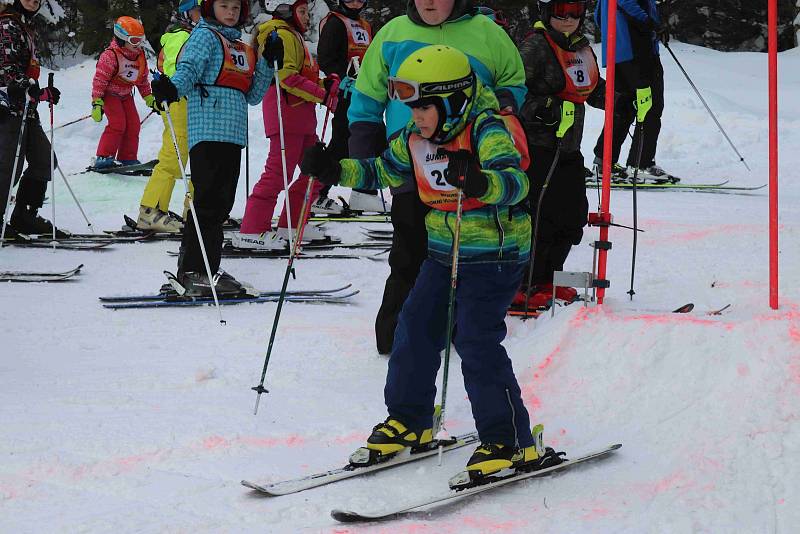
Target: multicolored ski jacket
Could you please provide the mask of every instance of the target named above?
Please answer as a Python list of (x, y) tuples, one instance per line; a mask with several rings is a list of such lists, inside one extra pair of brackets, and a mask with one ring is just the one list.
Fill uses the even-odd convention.
[(445, 44), (458, 49), (468, 56), (473, 69), (479, 79), (496, 93), (502, 107), (511, 106), (518, 110), (523, 103), (526, 92), (524, 68), (517, 48), (502, 28), (489, 18), (474, 9), (467, 9), (469, 3), (459, 0), (454, 8), (454, 15), (440, 26), (427, 26), (420, 19), (413, 2), (409, 2), (409, 15), (397, 17), (388, 22), (375, 36), (364, 58), (351, 100), (348, 116), (352, 135), (350, 146), (351, 152), (355, 157), (370, 157), (376, 155), (374, 135), (377, 130), (376, 125), (383, 122), (385, 113), (387, 138), (403, 128), (410, 119), (410, 111), (404, 104), (387, 99), (387, 77), (394, 75), (405, 59), (415, 51), (431, 44)]
[[(460, 134), (468, 123), (472, 125), (472, 149), (477, 152), (482, 170), (489, 182), (487, 193), (478, 199), (487, 205), (463, 213), (461, 226), (460, 263), (519, 262), (527, 261), (530, 253), (531, 229), (530, 217), (524, 209), (510, 207), (526, 199), (529, 189), (529, 180), (520, 167), (520, 155), (515, 147), (511, 136), (501, 119), (486, 110), (499, 111), (499, 103), (493, 93), (478, 82), (476, 99), (465, 113), (467, 119), (461, 122), (462, 126), (451, 134), (448, 140)], [(342, 168), (340, 185), (354, 188), (371, 189), (416, 184), (409, 147), (409, 135), (420, 132), (411, 120), (390, 143), (389, 147), (379, 158), (357, 159), (345, 159), (340, 162)], [(433, 209), (425, 216), (428, 235), (428, 249), (430, 257), (444, 264), (450, 264), (456, 213)]]
[(223, 63), (223, 47), (215, 31), (230, 41), (238, 40), (242, 35), (239, 29), (224, 26), (204, 19), (198, 23), (186, 44), (178, 62), (176, 71), (171, 78), (178, 91), (179, 97), (188, 96), (189, 136), (189, 148), (203, 141), (232, 143), (243, 147), (247, 146), (247, 105), (256, 105), (260, 103), (272, 78), (273, 71), (259, 55), (251, 88), (245, 93), (231, 88), (214, 85)]
[[(23, 21), (23, 17), (10, 7), (0, 17), (0, 91), (7, 93), (7, 87), (13, 83), (24, 85), (29, 78), (27, 70), (31, 62), (35, 57), (35, 50), (32, 31), (28, 25)], [(10, 102), (11, 112), (16, 115), (21, 115), (24, 108), (24, 100), (17, 102)], [(28, 118), (38, 119), (38, 114), (36, 108), (36, 103), (31, 103), (28, 112)]]

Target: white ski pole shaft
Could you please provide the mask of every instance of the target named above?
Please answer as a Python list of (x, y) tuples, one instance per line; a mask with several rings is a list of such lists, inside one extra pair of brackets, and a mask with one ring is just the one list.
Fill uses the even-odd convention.
[[(49, 108), (50, 118), (50, 169), (52, 219), (51, 219), (53, 252), (57, 247), (56, 234), (56, 209), (55, 186), (55, 174), (54, 170), (55, 166), (54, 135), (54, 105), (52, 101), (52, 96), (50, 96)], [(53, 85), (54, 73), (48, 73), (48, 89), (52, 89)]]
[(2, 229), (0, 232), (0, 248), (4, 245), (5, 234), (7, 223), (7, 219), (10, 218), (9, 212), (11, 208), (13, 195), (12, 194), (15, 184), (20, 157), (21, 149), (24, 139), (26, 127), (28, 110), (30, 101), (26, 94), (24, 107), (18, 140), (11, 179), (9, 185), (9, 190), (6, 203), (6, 208), (3, 216)]
[(197, 236), (213, 297), (215, 305), (219, 315), (219, 320), (220, 324), (227, 324), (223, 318), (216, 290), (216, 283), (214, 275), (212, 274), (205, 246), (192, 196), (190, 192), (184, 166), (171, 115), (168, 108), (169, 104), (165, 101), (163, 104), (165, 114), (181, 171), (183, 185), (185, 191), (185, 195), (189, 202), (189, 206)]
[(279, 136), (281, 147), (281, 154), (285, 201), (285, 207), (287, 219), (287, 225), (289, 240), (289, 248), (291, 251), (294, 247), (294, 239), (292, 233), (292, 222), (289, 195), (289, 184), (286, 157), (286, 149), (283, 124), (282, 115), (282, 108), (280, 82), (280, 77), (277, 59), (274, 63), (274, 75), (276, 91), (276, 96), (279, 131)]
[(88, 226), (91, 233), (96, 233), (96, 232), (92, 224), (88, 218), (80, 203), (78, 199), (74, 193), (66, 177), (60, 167), (61, 166), (57, 166), (56, 168), (60, 174), (63, 180), (65, 185)]

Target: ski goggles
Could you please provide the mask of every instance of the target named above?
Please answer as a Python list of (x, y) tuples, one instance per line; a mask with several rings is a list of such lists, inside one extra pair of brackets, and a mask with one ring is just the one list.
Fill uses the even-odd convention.
[(415, 81), (400, 78), (391, 76), (388, 79), (388, 94), (390, 99), (405, 103), (412, 102), (427, 97), (441, 95), (448, 95), (455, 92), (464, 90), (474, 85), (474, 78), (472, 72), (469, 75), (459, 79), (450, 81), (420, 83)]
[(126, 36), (125, 41), (132, 45), (137, 47), (142, 45), (144, 41), (145, 37), (143, 36)]
[(559, 2), (554, 4), (551, 11), (551, 17), (561, 20), (564, 20), (568, 18), (579, 19), (585, 15), (586, 9), (586, 3), (582, 1), (578, 2)]

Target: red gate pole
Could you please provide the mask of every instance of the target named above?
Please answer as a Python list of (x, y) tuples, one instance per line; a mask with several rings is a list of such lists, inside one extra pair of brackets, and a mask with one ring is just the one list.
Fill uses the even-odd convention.
[(778, 129), (777, 52), (777, 0), (769, 0), (768, 15), (768, 22), (769, 42), (768, 47), (769, 97), (769, 235), (769, 304), (772, 309), (778, 309), (778, 151)]
[[(613, 129), (614, 119), (614, 102), (615, 80), (617, 0), (608, 0), (608, 11), (601, 14), (601, 25), (603, 21), (607, 24), (606, 43), (606, 82), (605, 105), (604, 140), (602, 171), (602, 189), (600, 213), (600, 217), (610, 221), (610, 203)], [(603, 246), (598, 252), (598, 279), (603, 283), (606, 279), (608, 250)], [(600, 230), (600, 242), (608, 242), (609, 225), (601, 225)], [(597, 294), (597, 304), (603, 304), (605, 289), (604, 284), (600, 284)]]

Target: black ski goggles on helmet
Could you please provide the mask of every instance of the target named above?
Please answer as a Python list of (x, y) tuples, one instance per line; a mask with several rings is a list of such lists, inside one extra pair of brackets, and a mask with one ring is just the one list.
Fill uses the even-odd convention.
[(469, 75), (459, 79), (450, 81), (434, 82), (429, 82), (421, 83), (392, 76), (388, 77), (388, 92), (389, 98), (403, 103), (407, 103), (431, 96), (435, 96), (448, 95), (455, 92), (466, 90), (474, 85), (474, 76), (471, 72)]

